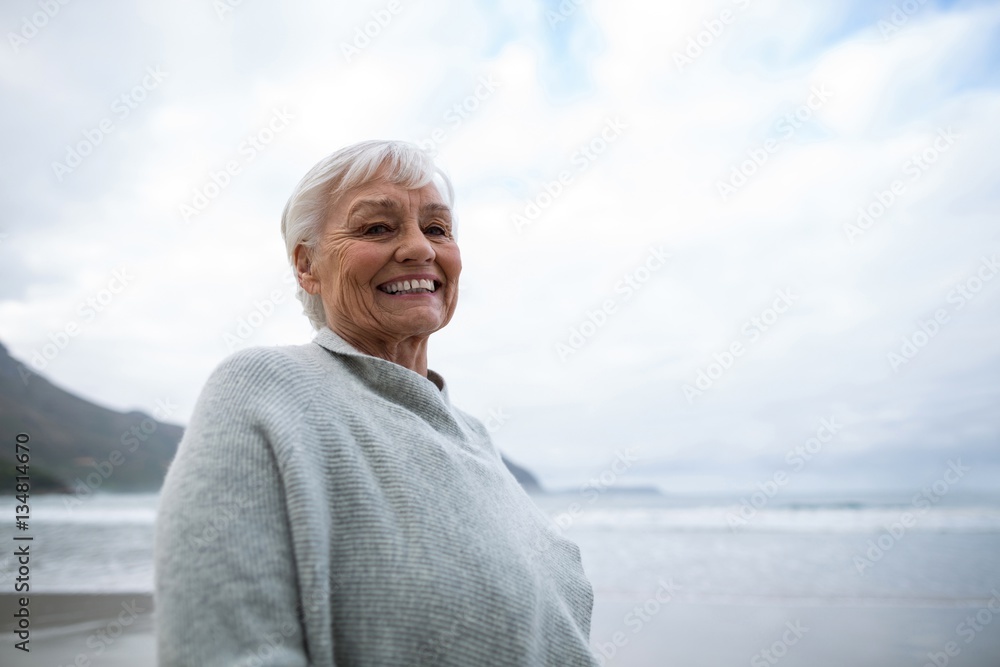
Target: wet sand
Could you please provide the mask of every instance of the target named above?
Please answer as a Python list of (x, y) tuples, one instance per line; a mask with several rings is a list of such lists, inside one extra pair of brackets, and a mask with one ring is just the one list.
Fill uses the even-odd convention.
[[(641, 623), (634, 611), (637, 601), (600, 595), (595, 605), (590, 645), (610, 656), (601, 663), (609, 667), (662, 667), (669, 664), (684, 667), (717, 667), (725, 665), (748, 665), (755, 667), (922, 667), (928, 665), (959, 667), (1000, 667), (1000, 615), (973, 634), (967, 629), (958, 633), (955, 629), (982, 610), (979, 603), (963, 606), (945, 606), (932, 600), (925, 606), (900, 604), (838, 605), (826, 599), (815, 604), (711, 604), (671, 601)], [(613, 644), (616, 632), (621, 646)], [(955, 654), (949, 657), (946, 646)]]
[(0, 663), (5, 667), (129, 667), (156, 667), (156, 651), (152, 612), (152, 597), (149, 593), (126, 594), (33, 594), (29, 596), (30, 633), (27, 653), (14, 647), (20, 640), (14, 633), (15, 613), (19, 610), (18, 595), (0, 594), (0, 615), (3, 632), (0, 644)]
[[(642, 619), (634, 614), (636, 601), (612, 594), (598, 595), (592, 622), (591, 645), (608, 655), (602, 664), (618, 667), (717, 667), (723, 665), (837, 667), (919, 667), (932, 662), (929, 654), (956, 667), (997, 667), (1000, 663), (1000, 615), (973, 635), (956, 633), (956, 628), (981, 608), (977, 605), (947, 607), (930, 601), (927, 606), (887, 605), (859, 606), (828, 604), (713, 604), (674, 600)], [(31, 621), (30, 654), (15, 649), (10, 619), (17, 608), (17, 598), (9, 594), (0, 595), (0, 611), (4, 620), (0, 662), (5, 667), (156, 667), (156, 654), (151, 595), (137, 594), (77, 595), (67, 594), (31, 595), (29, 608)], [(954, 642), (955, 656), (945, 654), (947, 642)]]

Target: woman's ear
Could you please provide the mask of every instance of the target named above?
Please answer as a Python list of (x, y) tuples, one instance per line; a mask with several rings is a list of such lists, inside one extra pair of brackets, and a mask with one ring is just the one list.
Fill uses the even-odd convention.
[(296, 276), (299, 284), (308, 294), (315, 295), (319, 293), (320, 289), (320, 283), (313, 271), (313, 265), (311, 259), (311, 250), (303, 244), (299, 244), (294, 251), (294, 261), (296, 269)]

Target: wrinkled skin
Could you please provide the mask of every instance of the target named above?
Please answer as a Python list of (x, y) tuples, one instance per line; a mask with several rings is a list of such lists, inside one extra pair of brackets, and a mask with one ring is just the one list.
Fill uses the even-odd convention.
[[(299, 283), (308, 293), (321, 295), (329, 327), (358, 350), (404, 366), (427, 377), (427, 341), (430, 334), (444, 327), (453, 316), (457, 302), (459, 277), (462, 267), (459, 249), (452, 232), (451, 211), (433, 183), (413, 190), (378, 178), (350, 190), (333, 203), (316, 246), (311, 249), (301, 245), (296, 248), (294, 257)], [(389, 294), (378, 288), (399, 279), (415, 275), (431, 277), (437, 287), (436, 292), (404, 295)]]

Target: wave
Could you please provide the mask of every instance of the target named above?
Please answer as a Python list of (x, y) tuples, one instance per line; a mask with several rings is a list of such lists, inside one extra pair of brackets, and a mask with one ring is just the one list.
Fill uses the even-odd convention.
[(575, 513), (570, 508), (550, 510), (550, 515), (561, 528), (613, 530), (714, 531), (857, 533), (880, 532), (898, 524), (904, 526), (906, 532), (984, 533), (1000, 533), (1000, 509), (992, 507), (877, 509), (864, 508), (818, 509), (769, 508), (755, 509), (735, 505), (727, 507), (674, 508), (584, 508)]

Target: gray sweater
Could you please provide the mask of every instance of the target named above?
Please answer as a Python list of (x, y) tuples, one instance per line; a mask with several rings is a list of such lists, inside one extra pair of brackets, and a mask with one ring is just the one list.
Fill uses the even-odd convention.
[(242, 350), (221, 363), (205, 385), (162, 490), (155, 540), (155, 594), (159, 667), (364, 666), (596, 666), (588, 645), (593, 590), (583, 571), (578, 546), (560, 536), (506, 468), (482, 423), (452, 406), (442, 377), (431, 370), (426, 378), (402, 366), (357, 351), (329, 329), (322, 329), (310, 345)]

